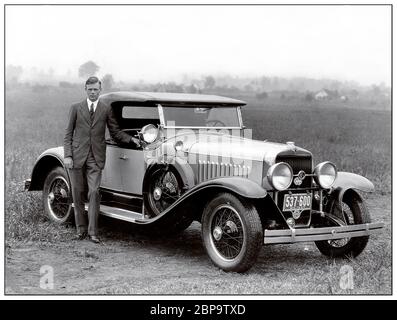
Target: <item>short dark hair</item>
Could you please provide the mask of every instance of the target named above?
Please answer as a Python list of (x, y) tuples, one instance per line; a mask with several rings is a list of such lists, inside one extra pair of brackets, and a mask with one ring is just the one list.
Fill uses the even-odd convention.
[(92, 84), (98, 83), (98, 81), (100, 86), (101, 86), (101, 82), (98, 77), (94, 76), (89, 77), (86, 81), (85, 86)]

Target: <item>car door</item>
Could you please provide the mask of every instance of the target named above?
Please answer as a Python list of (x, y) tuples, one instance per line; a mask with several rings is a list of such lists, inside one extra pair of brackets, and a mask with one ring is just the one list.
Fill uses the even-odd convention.
[(121, 159), (120, 164), (122, 187), (123, 192), (138, 195), (142, 195), (142, 187), (145, 170), (144, 154), (142, 149), (121, 149), (120, 158)]
[[(119, 166), (121, 171), (122, 183), (122, 190), (123, 192), (135, 195), (142, 195), (143, 178), (145, 173), (146, 168), (143, 149), (130, 145), (120, 149), (121, 151), (120, 157), (121, 161)], [(125, 132), (134, 136), (144, 126), (150, 123), (152, 124), (156, 124), (160, 123), (158, 111), (158, 106), (129, 105), (124, 105), (121, 114), (121, 124), (122, 128)]]
[(106, 145), (107, 143), (106, 152), (106, 161), (105, 166), (102, 173), (102, 178), (101, 187), (111, 190), (118, 191), (123, 191), (122, 181), (121, 164), (123, 160), (121, 159), (122, 155), (122, 149), (113, 142), (111, 140), (107, 140)]

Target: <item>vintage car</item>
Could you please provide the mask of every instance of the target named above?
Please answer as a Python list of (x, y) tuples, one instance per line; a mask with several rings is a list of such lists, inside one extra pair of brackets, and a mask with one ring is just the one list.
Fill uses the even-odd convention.
[[(374, 191), (374, 185), (364, 177), (352, 173), (338, 172), (334, 164), (328, 161), (313, 165), (313, 154), (291, 142), (279, 143), (250, 139), (250, 130), (244, 127), (240, 110), (246, 102), (221, 96), (192, 94), (129, 92), (116, 92), (102, 95), (100, 99), (104, 103), (111, 106), (121, 129), (139, 138), (143, 146), (139, 148), (128, 145), (117, 145), (107, 133), (107, 157), (101, 185), (101, 214), (133, 223), (155, 236), (161, 233), (174, 233), (184, 230), (195, 220), (201, 222), (201, 233), (204, 246), (213, 264), (226, 271), (243, 272), (248, 270), (255, 262), (262, 245), (303, 242), (314, 242), (322, 254), (330, 257), (357, 256), (364, 250), (370, 235), (383, 227), (383, 223), (371, 223), (370, 215), (358, 191), (369, 192)], [(73, 220), (73, 205), (69, 176), (63, 161), (63, 147), (50, 148), (38, 157), (31, 176), (25, 183), (26, 190), (43, 190), (44, 210), (51, 220), (61, 224)]]

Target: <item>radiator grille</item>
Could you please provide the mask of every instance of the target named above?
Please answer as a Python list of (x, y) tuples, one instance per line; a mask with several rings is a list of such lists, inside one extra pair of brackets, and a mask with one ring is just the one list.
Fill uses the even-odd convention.
[[(311, 174), (312, 172), (312, 159), (310, 155), (299, 156), (283, 155), (277, 157), (276, 162), (284, 162), (288, 163), (291, 167), (293, 171), (294, 175), (300, 173), (298, 172), (302, 170), (307, 174)], [(300, 188), (311, 187), (312, 185), (312, 178), (310, 177), (306, 177), (303, 181), (303, 183), (299, 186), (295, 186), (293, 182), (292, 181), (291, 188), (299, 187)]]
[[(299, 173), (302, 169), (306, 174), (312, 174), (312, 159), (311, 155), (304, 155), (279, 155), (276, 160), (276, 162), (283, 162), (288, 163), (291, 167), (293, 171), (294, 175)], [(303, 211), (298, 219), (295, 219), (296, 226), (307, 226), (310, 222), (311, 212), (312, 211), (308, 210)], [(308, 188), (312, 187), (312, 177), (306, 177), (303, 181), (301, 185), (296, 186), (293, 181), (289, 189), (300, 188)], [(295, 193), (302, 193), (302, 191), (297, 191), (292, 190), (288, 191), (278, 192), (278, 198), (277, 205), (282, 211), (284, 195), (290, 192)], [(286, 219), (292, 217), (292, 213), (283, 211), (283, 214)]]
[(198, 171), (198, 182), (202, 182), (211, 179), (219, 177), (238, 176), (248, 178), (250, 170), (250, 166), (241, 165), (220, 163), (216, 162), (204, 161), (199, 160)]

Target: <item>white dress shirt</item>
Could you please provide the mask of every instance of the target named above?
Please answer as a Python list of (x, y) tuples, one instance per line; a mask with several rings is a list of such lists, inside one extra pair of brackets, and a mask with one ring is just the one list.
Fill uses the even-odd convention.
[(87, 102), (89, 111), (90, 111), (91, 104), (93, 103), (94, 105), (94, 113), (96, 110), (99, 99), (95, 100), (97, 101), (92, 102), (92, 101), (87, 98)]

